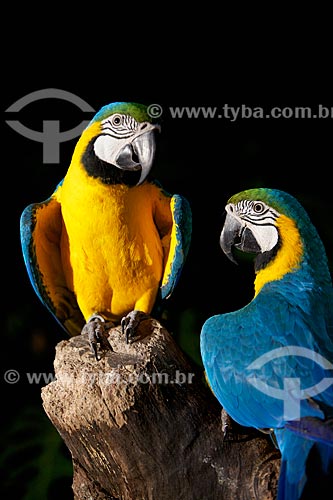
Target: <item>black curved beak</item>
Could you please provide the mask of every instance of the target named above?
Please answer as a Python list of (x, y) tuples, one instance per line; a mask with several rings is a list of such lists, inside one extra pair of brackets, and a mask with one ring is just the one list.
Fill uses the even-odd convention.
[(233, 254), (233, 249), (235, 248), (247, 253), (253, 253), (257, 254), (261, 252), (260, 246), (259, 246), (250, 229), (245, 226), (237, 219), (233, 216), (227, 213), (225, 221), (220, 238), (220, 246), (225, 254), (233, 263), (238, 264)]

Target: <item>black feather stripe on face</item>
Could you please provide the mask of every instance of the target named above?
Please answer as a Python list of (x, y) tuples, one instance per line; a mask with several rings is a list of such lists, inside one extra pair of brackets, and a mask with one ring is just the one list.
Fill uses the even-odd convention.
[(96, 138), (93, 138), (89, 143), (81, 159), (83, 165), (89, 176), (100, 179), (105, 184), (110, 185), (123, 184), (131, 187), (136, 185), (139, 181), (141, 173), (141, 170), (133, 171), (123, 170), (98, 158), (94, 151), (94, 142)]
[(255, 272), (257, 272), (260, 270), (265, 268), (272, 260), (276, 255), (278, 251), (281, 246), (281, 241), (279, 237), (277, 244), (269, 251), (266, 251), (262, 253), (257, 254), (257, 255), (254, 262)]

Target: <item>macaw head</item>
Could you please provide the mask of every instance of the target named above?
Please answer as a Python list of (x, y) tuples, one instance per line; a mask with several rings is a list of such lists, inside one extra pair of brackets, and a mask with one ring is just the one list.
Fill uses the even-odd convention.
[(255, 254), (255, 270), (258, 271), (265, 268), (270, 264), (275, 263), (275, 277), (281, 277), (283, 273), (298, 267), (302, 261), (307, 262), (311, 261), (312, 266), (316, 265), (315, 260), (326, 261), (326, 254), (321, 240), (307, 213), (298, 201), (288, 193), (279, 190), (263, 188), (254, 188), (233, 195), (229, 200), (225, 208), (226, 212), (226, 219), (220, 237), (220, 245), (223, 251), (230, 260), (237, 263), (232, 250), (236, 249), (243, 252)]
[(148, 114), (146, 106), (142, 104), (121, 102), (115, 102), (101, 108), (93, 118), (83, 132), (77, 146), (75, 154), (79, 155), (82, 164), (89, 176), (100, 179), (105, 184), (124, 184), (132, 186), (142, 184), (151, 170), (156, 149), (154, 132), (160, 129), (159, 125), (155, 124)]

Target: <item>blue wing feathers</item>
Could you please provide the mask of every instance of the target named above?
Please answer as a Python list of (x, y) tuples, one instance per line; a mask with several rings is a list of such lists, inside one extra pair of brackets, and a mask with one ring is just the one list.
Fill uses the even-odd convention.
[(39, 204), (32, 204), (26, 207), (21, 216), (20, 223), (20, 233), (23, 256), (29, 278), (32, 286), (36, 294), (40, 300), (49, 310), (54, 315), (54, 309), (48, 295), (43, 282), (43, 278), (38, 266), (33, 236), (33, 234), (36, 222), (36, 212), (38, 208), (43, 206), (43, 202)]
[(189, 203), (183, 196), (175, 194), (172, 197), (171, 203), (174, 228), (174, 237), (176, 242), (171, 264), (170, 273), (166, 282), (161, 287), (160, 294), (162, 299), (166, 299), (171, 295), (179, 280), (185, 260), (188, 254), (190, 245), (192, 228), (192, 215)]
[(49, 309), (52, 314), (55, 314), (53, 305), (44, 286), (42, 273), (40, 272), (37, 260), (34, 239), (34, 231), (37, 220), (37, 212), (51, 203), (56, 192), (63, 182), (63, 178), (58, 184), (52, 195), (44, 201), (39, 203), (33, 203), (27, 206), (23, 211), (20, 218), (20, 238), (23, 257), (31, 284), (36, 294), (44, 305)]
[(79, 334), (84, 322), (82, 314), (78, 306), (73, 292), (68, 289), (61, 262), (60, 243), (62, 221), (61, 208), (55, 196), (55, 192), (62, 183), (61, 180), (52, 196), (43, 202), (31, 204), (23, 210), (20, 220), (20, 234), (23, 256), (29, 278), (36, 295), (53, 316), (62, 328), (70, 335)]

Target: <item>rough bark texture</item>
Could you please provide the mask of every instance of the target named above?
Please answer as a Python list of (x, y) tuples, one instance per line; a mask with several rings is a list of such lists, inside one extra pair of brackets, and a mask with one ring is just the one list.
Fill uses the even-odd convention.
[(42, 398), (44, 409), (71, 452), (73, 463), (73, 499), (78, 500), (246, 500), (275, 500), (280, 462), (280, 456), (268, 436), (250, 429), (245, 429), (230, 421), (205, 383), (202, 376), (180, 349), (173, 338), (159, 322), (150, 318), (139, 325), (139, 339), (127, 345), (119, 328), (110, 329), (109, 340), (114, 349), (97, 362), (91, 354), (87, 339), (83, 335), (58, 343), (54, 365), (57, 380), (42, 388)]

